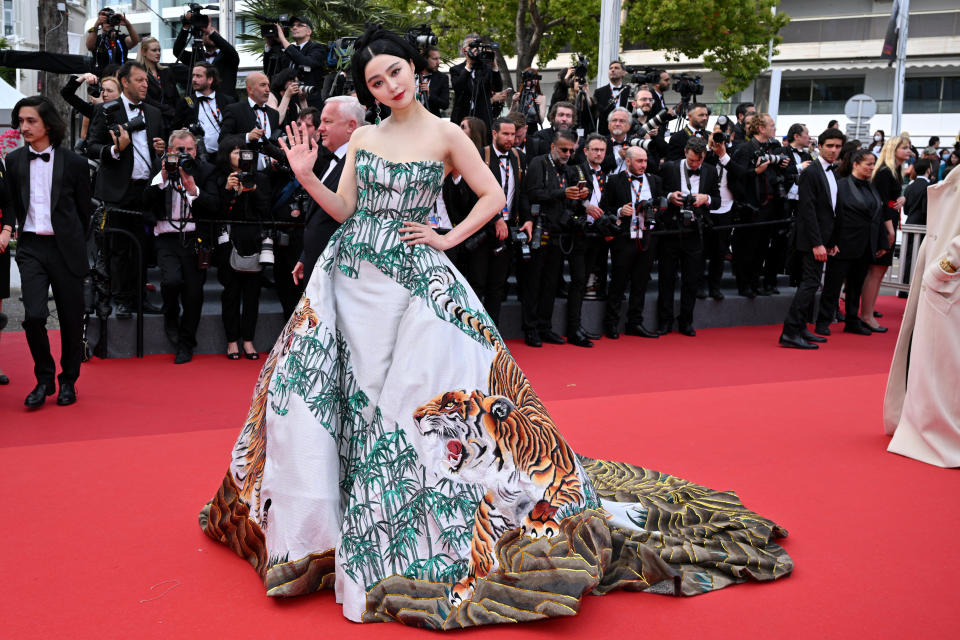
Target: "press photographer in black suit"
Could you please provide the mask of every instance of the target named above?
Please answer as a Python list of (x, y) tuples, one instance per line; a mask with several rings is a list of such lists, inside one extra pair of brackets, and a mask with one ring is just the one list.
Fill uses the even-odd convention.
[[(124, 64), (127, 60), (127, 53), (136, 46), (140, 40), (139, 35), (124, 14), (117, 14), (109, 8), (104, 8), (99, 11), (96, 22), (87, 31), (85, 42), (86, 47), (94, 56), (96, 68), (100, 70), (112, 64)], [(121, 23), (116, 26), (109, 24), (108, 18), (116, 19), (118, 15)], [(127, 35), (119, 31), (119, 26), (126, 29)]]
[(631, 110), (632, 96), (630, 86), (624, 82), (626, 71), (621, 61), (615, 60), (608, 65), (608, 72), (609, 84), (599, 87), (594, 91), (593, 98), (598, 114), (598, 134), (608, 135), (607, 117), (614, 108), (619, 107)]
[(785, 266), (789, 265), (787, 272), (791, 274), (791, 279), (799, 277), (796, 271), (800, 267), (794, 259), (794, 249), (795, 221), (799, 199), (799, 175), (811, 164), (812, 158), (807, 150), (810, 142), (809, 132), (805, 124), (795, 123), (788, 130), (786, 138), (788, 144), (783, 147), (783, 153), (791, 160), (782, 173), (786, 197), (782, 199), (783, 208), (781, 219), (790, 220), (791, 224), (773, 229), (770, 243), (764, 267), (765, 272), (773, 271), (772, 279), (776, 282), (776, 274), (783, 272)]
[(466, 117), (472, 115), (484, 121), (489, 131), (493, 120), (491, 98), (492, 94), (500, 92), (504, 87), (496, 58), (489, 62), (482, 59), (482, 48), (479, 37), (474, 33), (464, 39), (461, 51), (464, 55), (465, 61), (450, 68), (450, 82), (455, 95), (450, 120), (455, 123), (459, 123)]
[(652, 112), (654, 115), (664, 109), (668, 108), (665, 101), (664, 94), (671, 86), (671, 77), (668, 71), (660, 71), (659, 81), (648, 87), (653, 95), (654, 102), (652, 106)]
[(527, 345), (540, 347), (542, 343), (563, 344), (565, 339), (552, 330), (552, 319), (554, 302), (565, 256), (570, 262), (571, 281), (567, 307), (567, 335), (576, 346), (593, 346), (581, 330), (579, 314), (585, 287), (585, 269), (583, 263), (583, 244), (571, 230), (572, 218), (585, 218), (583, 203), (591, 193), (587, 186), (580, 186), (583, 170), (569, 164), (576, 149), (577, 137), (573, 131), (557, 131), (549, 153), (530, 160), (526, 181), (526, 194), (531, 207), (538, 205), (543, 231), (542, 245), (532, 260), (524, 262), (521, 295), (523, 326)]
[(746, 176), (738, 165), (731, 161), (730, 151), (732, 147), (721, 127), (717, 124), (710, 138), (708, 159), (713, 159), (714, 163), (705, 162), (703, 170), (715, 170), (719, 180), (718, 186), (721, 199), (721, 206), (710, 213), (711, 224), (705, 229), (704, 250), (704, 267), (707, 273), (701, 277), (701, 284), (698, 288), (698, 298), (705, 298), (708, 293), (711, 298), (719, 301), (725, 297), (721, 290), (722, 277), (727, 254), (729, 250), (731, 234), (731, 229), (716, 229), (716, 227), (726, 227), (733, 222), (734, 195), (729, 185), (741, 183)]
[(190, 361), (197, 343), (196, 336), (201, 316), (203, 300), (203, 284), (206, 278), (206, 271), (213, 242), (208, 233), (199, 233), (195, 219), (215, 217), (218, 209), (218, 189), (213, 177), (214, 167), (197, 157), (196, 137), (186, 129), (174, 131), (169, 138), (168, 153), (161, 164), (161, 169), (145, 192), (145, 198), (152, 206), (146, 212), (147, 222), (154, 225), (153, 231), (156, 237), (157, 261), (161, 274), (161, 292), (164, 302), (164, 324), (167, 337), (176, 348), (175, 364), (182, 364)]
[(800, 173), (798, 187), (797, 214), (795, 224), (795, 249), (800, 265), (800, 282), (785, 320), (779, 344), (786, 347), (805, 349), (817, 349), (817, 343), (827, 341), (809, 331), (807, 324), (812, 318), (816, 293), (820, 285), (824, 267), (830, 254), (835, 252), (831, 242), (833, 236), (837, 195), (837, 178), (833, 167), (847, 138), (839, 129), (827, 129), (818, 138), (820, 156)]
[(548, 114), (548, 120), (551, 124), (550, 128), (542, 129), (531, 136), (527, 136), (527, 158), (532, 160), (536, 156), (549, 154), (556, 134), (560, 131), (572, 131), (574, 120), (574, 104), (565, 100), (553, 104)]
[(79, 376), (82, 354), (83, 279), (89, 270), (85, 239), (91, 213), (89, 173), (86, 159), (60, 146), (66, 134), (66, 126), (48, 98), (36, 96), (22, 99), (14, 106), (11, 121), (17, 125), (27, 146), (12, 151), (6, 158), (3, 229), (12, 233), (14, 223), (19, 231), (16, 261), (21, 275), (24, 312), (23, 325), (33, 360), (37, 384), (25, 400), (26, 407), (35, 408), (44, 404), (47, 396), (54, 395), (56, 366), (51, 354), (46, 325), (48, 314), (48, 290), (52, 286), (60, 326), (61, 354), (60, 386), (56, 404), (67, 405), (77, 402), (75, 384)]
[[(710, 210), (719, 208), (721, 201), (717, 174), (712, 166), (703, 164), (707, 151), (704, 141), (696, 136), (687, 141), (684, 160), (663, 164), (660, 176), (669, 202), (666, 214), (666, 227), (688, 231), (677, 235), (663, 235), (658, 240), (659, 269), (658, 314), (658, 334), (671, 333), (674, 319), (674, 297), (677, 269), (681, 270), (681, 298), (678, 322), (680, 334), (692, 337), (696, 335), (693, 322), (698, 280), (702, 272), (703, 226), (709, 224)], [(692, 197), (692, 204), (684, 201)]]
[[(287, 39), (282, 25), (277, 24), (277, 39), (267, 39), (263, 61), (263, 70), (269, 77), (283, 69), (290, 68), (299, 69), (301, 83), (318, 88), (308, 96), (308, 103), (318, 108), (322, 107), (323, 100), (321, 89), (323, 85), (328, 51), (326, 46), (311, 40), (313, 29), (312, 24), (308, 18), (293, 16), (290, 22), (290, 35), (292, 43)], [(278, 58), (275, 48), (279, 48), (281, 52)]]
[(677, 161), (684, 158), (687, 141), (692, 137), (697, 137), (706, 143), (709, 136), (706, 127), (709, 117), (709, 111), (704, 104), (697, 103), (690, 106), (687, 113), (688, 124), (681, 130), (672, 134), (669, 140), (667, 153), (665, 159), (669, 161)]
[(657, 227), (656, 213), (646, 214), (640, 208), (641, 203), (650, 203), (665, 196), (658, 177), (646, 173), (647, 157), (646, 151), (639, 147), (627, 147), (626, 170), (611, 177), (607, 182), (600, 205), (609, 220), (615, 220), (615, 233), (610, 243), (612, 266), (608, 297), (604, 317), (604, 334), (611, 339), (618, 339), (622, 305), (628, 284), (630, 289), (625, 331), (627, 335), (658, 339), (659, 334), (643, 327), (643, 312), (646, 292), (657, 246), (657, 238), (648, 234)]
[[(255, 72), (249, 74), (246, 79), (248, 97), (243, 101), (229, 105), (225, 109), (220, 131), (220, 139), (232, 134), (244, 134), (246, 145), (259, 146), (260, 140), (274, 141), (280, 136), (279, 115), (276, 110), (266, 105), (270, 91), (269, 80), (265, 74)], [(261, 152), (258, 161), (258, 169), (263, 170), (269, 166), (269, 158)]]
[(180, 98), (177, 102), (173, 124), (175, 130), (187, 128), (197, 123), (203, 128), (203, 137), (198, 142), (198, 155), (205, 160), (215, 159), (224, 112), (227, 106), (236, 102), (230, 95), (219, 90), (220, 84), (217, 69), (209, 63), (201, 62), (192, 69), (192, 93)]
[[(668, 145), (666, 138), (667, 124), (674, 117), (670, 111), (659, 126), (654, 127), (643, 136), (652, 141), (646, 150), (648, 159), (647, 166), (647, 173), (658, 174), (661, 161), (667, 155)], [(654, 110), (655, 103), (652, 92), (645, 87), (641, 87), (634, 93), (631, 130), (629, 135), (631, 138), (640, 135), (640, 129), (661, 112)]]
[(421, 101), (430, 112), (439, 117), (449, 106), (450, 91), (449, 80), (446, 74), (438, 70), (441, 62), (440, 50), (436, 47), (432, 46), (427, 49), (426, 68), (420, 77), (420, 91)]
[(606, 150), (602, 168), (608, 173), (615, 174), (625, 171), (626, 163), (626, 150), (629, 145), (628, 140), (631, 119), (629, 110), (621, 107), (617, 107), (608, 113), (606, 118), (609, 135), (606, 141)]
[[(210, 23), (203, 29), (202, 48), (199, 52), (192, 48), (187, 51), (186, 46), (191, 34), (190, 28), (184, 26), (173, 45), (173, 53), (177, 60), (189, 67), (193, 67), (199, 62), (203, 62), (213, 65), (219, 74), (220, 82), (219, 90), (224, 94), (236, 100), (236, 85), (239, 62), (239, 55), (237, 51), (227, 40), (222, 37)], [(189, 10), (183, 19), (188, 20), (191, 15)]]
[(732, 142), (735, 148), (748, 140), (749, 136), (746, 130), (746, 121), (750, 118), (756, 116), (757, 112), (755, 105), (751, 102), (739, 103), (736, 108), (735, 115), (737, 122), (733, 126), (732, 132), (733, 136)]
[[(595, 133), (587, 135), (583, 142), (583, 150), (585, 161), (582, 165), (590, 185), (590, 196), (584, 205), (587, 215), (587, 229), (584, 254), (587, 281), (585, 299), (602, 299), (606, 297), (607, 286), (609, 246), (604, 234), (597, 231), (600, 226), (596, 223), (604, 213), (600, 204), (606, 185), (612, 174), (604, 169), (604, 162), (607, 155), (608, 141), (604, 136)], [(588, 335), (592, 339), (599, 339), (593, 337)]]
[[(93, 195), (108, 207), (107, 224), (111, 227), (127, 231), (135, 237), (141, 248), (139, 264), (135, 243), (125, 236), (115, 235), (111, 240), (111, 287), (117, 307), (116, 314), (119, 319), (131, 318), (137, 297), (137, 272), (146, 284), (146, 263), (143, 252), (146, 242), (143, 217), (130, 214), (109, 212), (110, 206), (128, 210), (144, 211), (143, 192), (159, 169), (159, 163), (166, 146), (162, 117), (159, 110), (143, 102), (147, 92), (148, 81), (146, 69), (137, 62), (127, 62), (118, 72), (122, 92), (119, 103), (105, 104), (94, 117), (88, 137), (87, 156), (100, 162)], [(159, 309), (148, 303), (144, 292), (144, 311), (156, 313)], [(132, 122), (137, 123), (142, 115), (143, 126), (130, 126)], [(111, 123), (119, 125), (119, 134), (111, 127)]]

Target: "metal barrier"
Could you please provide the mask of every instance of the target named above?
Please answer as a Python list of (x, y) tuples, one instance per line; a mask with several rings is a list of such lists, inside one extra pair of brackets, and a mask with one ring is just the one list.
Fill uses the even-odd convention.
[(886, 273), (882, 281), (882, 286), (906, 292), (910, 289), (912, 275), (916, 267), (917, 256), (920, 245), (926, 233), (926, 225), (917, 225), (903, 224), (900, 229), (900, 240), (899, 251), (895, 253), (892, 266)]

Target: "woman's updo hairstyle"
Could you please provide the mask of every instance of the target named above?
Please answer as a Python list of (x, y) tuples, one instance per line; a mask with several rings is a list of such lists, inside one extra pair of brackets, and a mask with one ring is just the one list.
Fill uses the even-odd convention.
[(384, 54), (391, 55), (413, 62), (415, 71), (419, 72), (426, 68), (426, 61), (420, 54), (407, 40), (393, 32), (385, 29), (377, 24), (368, 24), (365, 31), (354, 44), (354, 51), (351, 61), (351, 71), (358, 100), (369, 109), (375, 105), (375, 99), (366, 84), (365, 67), (376, 55)]

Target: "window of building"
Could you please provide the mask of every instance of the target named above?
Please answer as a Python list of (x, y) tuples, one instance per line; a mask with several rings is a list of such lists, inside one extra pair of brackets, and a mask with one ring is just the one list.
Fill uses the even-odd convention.
[(798, 114), (832, 114), (841, 113), (846, 102), (851, 96), (864, 92), (864, 77), (853, 76), (837, 78), (786, 78), (782, 80), (780, 96), (780, 113), (789, 115)]
[(3, 0), (3, 11), (4, 33), (4, 37), (9, 37), (14, 35), (14, 17), (13, 0)]
[(913, 113), (948, 113), (960, 111), (960, 77), (924, 77), (906, 78), (904, 92), (904, 112)]

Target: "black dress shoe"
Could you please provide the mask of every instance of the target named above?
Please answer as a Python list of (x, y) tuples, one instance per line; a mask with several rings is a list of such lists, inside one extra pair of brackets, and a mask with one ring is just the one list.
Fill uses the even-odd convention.
[(691, 337), (695, 337), (696, 333), (695, 329), (690, 325), (680, 325), (679, 329), (679, 333), (686, 336)]
[(865, 322), (861, 321), (861, 325), (873, 333), (886, 333), (889, 328), (878, 325), (875, 327)]
[(752, 299), (756, 297), (756, 293), (751, 289), (739, 289), (738, 292), (740, 296), (745, 297), (749, 299)]
[(77, 397), (74, 383), (62, 383), (60, 385), (59, 392), (57, 397), (56, 404), (61, 406), (65, 406), (73, 404), (77, 402)]
[(659, 334), (648, 330), (641, 324), (626, 324), (624, 332), (627, 335), (649, 338), (659, 338)]
[(608, 327), (604, 329), (604, 334), (607, 338), (615, 340), (619, 339), (620, 335), (618, 329), (612, 327)]
[(565, 342), (564, 338), (552, 331), (548, 330), (546, 331), (540, 331), (539, 336), (542, 342), (553, 344), (564, 344)]
[(525, 334), (525, 342), (528, 346), (537, 348), (542, 347), (542, 342), (537, 331), (527, 331)]
[(831, 331), (828, 325), (820, 324), (815, 325), (814, 333), (821, 336), (831, 336)]
[(711, 298), (718, 301), (723, 300), (726, 296), (718, 289), (711, 289), (709, 294)]
[(123, 303), (118, 303), (116, 307), (116, 312), (115, 314), (118, 319), (129, 319), (133, 317), (133, 312), (131, 308), (127, 305)]
[(145, 301), (143, 304), (143, 314), (158, 315), (163, 314), (163, 309), (155, 304)]
[(698, 288), (696, 294), (696, 298), (699, 299), (703, 300), (707, 298), (708, 296), (708, 292), (706, 288)]
[(815, 343), (826, 343), (827, 339), (824, 337), (818, 336), (805, 327), (804, 327), (801, 333), (801, 336), (805, 341)]
[(182, 346), (178, 348), (175, 358), (174, 364), (182, 364), (190, 362), (192, 360), (193, 354), (192, 349)]
[(779, 345), (784, 347), (809, 350), (820, 348), (818, 345), (808, 341), (802, 336), (794, 335), (781, 334), (779, 341)]
[(25, 406), (32, 408), (36, 408), (42, 406), (45, 402), (47, 396), (52, 396), (55, 392), (55, 385), (51, 384), (38, 383), (33, 390), (29, 393), (24, 402)]
[(659, 335), (664, 335), (668, 334), (672, 332), (672, 324), (670, 325), (659, 325), (656, 333)]
[(580, 327), (579, 333), (582, 333), (587, 339), (592, 340), (599, 340), (602, 338), (602, 334), (593, 333), (588, 331), (582, 327)]
[(575, 346), (588, 348), (594, 346), (594, 343), (582, 332), (578, 332), (574, 334), (567, 337), (567, 343)]
[(884, 315), (880, 312), (876, 311), (873, 312), (873, 317), (876, 318), (882, 318), (883, 316)]
[(8, 385), (10, 381), (9, 377), (7, 375), (0, 373), (0, 385)]
[(847, 322), (844, 327), (843, 332), (852, 334), (868, 336), (873, 332), (858, 320), (851, 322)]

